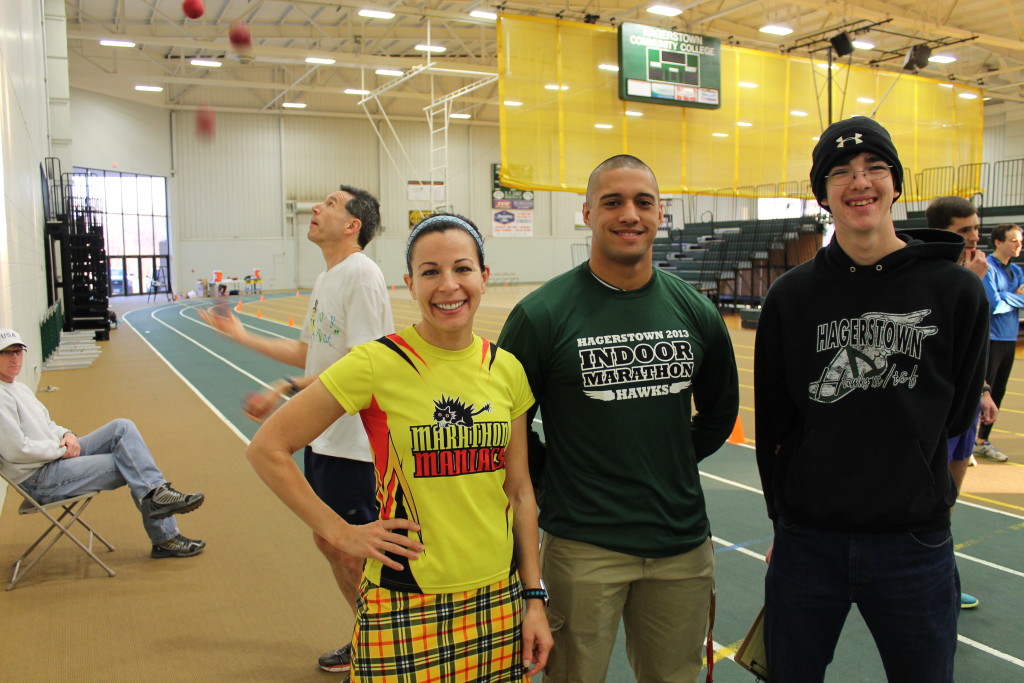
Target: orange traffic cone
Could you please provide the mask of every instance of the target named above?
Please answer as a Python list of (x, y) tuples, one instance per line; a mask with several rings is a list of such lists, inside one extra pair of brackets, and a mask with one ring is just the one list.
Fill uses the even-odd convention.
[(263, 318), (262, 310), (258, 308), (256, 316), (258, 318)]
[(235, 308), (236, 311), (241, 311), (242, 309), (242, 305), (243, 303), (241, 299), (240, 298)]
[(266, 301), (265, 300), (264, 297), (265, 296), (261, 293), (259, 301), (262, 302)]
[(745, 438), (741, 420), (738, 415), (733, 429), (727, 440), (728, 443), (741, 445), (745, 443)]
[(294, 296), (299, 297), (300, 295), (300, 291), (298, 290), (296, 290), (296, 295)]
[(391, 292), (395, 292), (396, 291), (396, 287), (393, 283), (391, 286)]
[(288, 321), (288, 325), (294, 327), (295, 325), (294, 318), (291, 316), (290, 316)]

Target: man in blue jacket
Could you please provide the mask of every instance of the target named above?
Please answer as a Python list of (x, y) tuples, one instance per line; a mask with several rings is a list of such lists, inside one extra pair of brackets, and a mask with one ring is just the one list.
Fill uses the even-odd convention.
[[(1014, 224), (1001, 224), (994, 227), (991, 236), (994, 252), (987, 257), (989, 268), (983, 282), (990, 307), (990, 326), (988, 363), (986, 378), (991, 388), (992, 398), (997, 406), (1001, 406), (1013, 364), (1018, 335), (1020, 310), (1024, 307), (1024, 269), (1010, 261), (1021, 254), (1021, 227)], [(975, 455), (999, 462), (1006, 462), (1009, 458), (989, 442), (992, 423), (982, 424), (978, 431), (974, 451)]]

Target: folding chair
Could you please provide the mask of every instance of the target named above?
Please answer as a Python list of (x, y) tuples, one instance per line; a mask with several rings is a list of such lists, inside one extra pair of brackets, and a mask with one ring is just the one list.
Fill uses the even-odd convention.
[[(87, 555), (104, 569), (111, 578), (116, 573), (102, 561), (92, 550), (94, 537), (111, 551), (116, 549), (80, 517), (88, 505), (99, 493), (98, 491), (83, 494), (47, 504), (39, 504), (21, 487), (0, 471), (0, 475), (7, 483), (10, 490), (14, 490), (24, 499), (18, 510), (19, 515), (39, 513), (46, 517), (51, 524), (45, 530), (13, 564), (12, 578), (5, 589), (12, 590), (26, 573), (31, 570), (62, 536), (66, 536)], [(88, 545), (84, 543), (71, 532), (75, 521), (88, 531)], [(47, 538), (53, 531), (57, 532), (42, 549), (32, 557), (33, 553)], [(56, 508), (61, 508), (62, 512), (55, 518)]]

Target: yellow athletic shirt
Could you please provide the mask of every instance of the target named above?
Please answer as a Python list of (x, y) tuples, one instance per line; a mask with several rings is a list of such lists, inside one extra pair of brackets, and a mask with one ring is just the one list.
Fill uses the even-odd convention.
[(405, 568), (399, 573), (370, 558), (365, 564), (364, 575), (375, 584), (394, 590), (421, 593), (451, 593), (483, 587), (508, 576), (513, 562), (512, 510), (502, 487), (505, 479), (504, 452), (509, 441), (511, 421), (523, 414), (534, 402), (523, 368), (515, 357), (476, 335), (468, 348), (452, 352), (429, 344), (411, 326), (399, 332), (355, 347), (320, 376), (321, 381), (349, 414), (359, 413), (368, 434), (374, 460), (381, 519), (408, 518), (420, 524), (419, 539), (425, 548), (417, 560), (395, 557)]

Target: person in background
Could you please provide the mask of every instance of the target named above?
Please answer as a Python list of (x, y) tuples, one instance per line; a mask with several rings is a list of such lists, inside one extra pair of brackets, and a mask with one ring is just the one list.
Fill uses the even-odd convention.
[[(552, 640), (543, 608), (547, 598), (540, 579), (536, 506), (527, 463), (525, 412), (534, 403), (523, 368), (510, 353), (473, 334), (472, 325), (489, 277), (480, 234), (471, 221), (453, 214), (436, 214), (418, 223), (407, 240), (405, 281), (420, 309), (421, 319), (402, 331), (356, 347), (263, 423), (245, 453), (256, 471), (277, 496), (321, 538), (352, 556), (367, 558), (360, 590), (351, 674), (352, 683), (381, 680), (516, 683), (543, 669)], [(299, 472), (291, 453), (343, 414), (358, 415), (366, 425), (374, 457), (380, 518), (363, 525), (350, 524), (318, 499)]]
[(950, 530), (950, 513), (957, 494), (949, 470), (948, 437), (966, 432), (976, 417), (984, 376), (983, 351), (988, 325), (984, 290), (978, 276), (957, 264), (966, 245), (962, 236), (934, 229), (895, 231), (891, 207), (901, 193), (904, 171), (889, 132), (871, 118), (851, 117), (828, 126), (813, 151), (810, 179), (815, 198), (835, 219), (834, 239), (813, 258), (780, 276), (767, 293), (758, 322), (755, 346), (756, 455), (769, 516), (776, 530), (765, 580), (764, 628), (769, 680), (791, 683), (823, 682), (851, 606), (855, 603), (873, 637), (890, 683), (953, 683), (960, 587)]
[[(316, 377), (357, 345), (394, 331), (389, 293), (380, 267), (362, 251), (381, 230), (379, 202), (371, 193), (344, 184), (313, 207), (307, 238), (320, 248), (327, 268), (316, 279), (299, 340), (281, 339), (250, 333), (229, 310), (221, 313), (214, 309), (201, 312), (203, 319), (220, 332), (247, 347), (285, 364), (305, 369), (303, 378), (286, 377), (245, 401), (246, 414), (261, 421), (277, 407), (284, 397), (291, 396), (315, 381)], [(373, 465), (365, 430), (357, 417), (344, 415), (304, 445), (304, 474), (318, 496), (351, 524), (365, 524), (377, 519)], [(337, 584), (354, 615), (363, 558), (351, 556), (314, 534), (314, 543), (329, 562)], [(349, 643), (318, 657), (318, 666), (325, 672), (343, 673), (351, 669)]]
[(0, 470), (41, 505), (99, 490), (112, 490), (127, 485), (141, 514), (143, 525), (152, 545), (151, 557), (156, 559), (191, 557), (203, 551), (207, 543), (180, 535), (174, 516), (196, 510), (206, 500), (203, 493), (183, 494), (172, 488), (158, 467), (134, 423), (126, 419), (117, 419), (82, 437), (54, 422), (45, 407), (27, 386), (14, 380), (21, 372), (27, 346), (15, 329), (0, 329)]
[[(1013, 364), (1018, 336), (1020, 311), (1024, 308), (1024, 268), (1010, 261), (1020, 255), (1022, 244), (1022, 231), (1018, 224), (999, 224), (993, 228), (991, 239), (994, 250), (988, 257), (989, 270), (983, 281), (990, 308), (990, 337), (986, 377), (995, 405), (1001, 406)], [(990, 443), (990, 435), (993, 423), (983, 423), (978, 431), (974, 454), (998, 462), (1005, 462), (1010, 458)]]
[(542, 552), (543, 574), (551, 595), (549, 610), (552, 623), (559, 623), (545, 681), (588, 683), (604, 681), (621, 619), (625, 629), (627, 654), (638, 682), (694, 683), (703, 665), (702, 645), (707, 634), (713, 594), (715, 564), (708, 517), (697, 464), (720, 448), (735, 426), (738, 410), (738, 377), (729, 332), (714, 305), (684, 281), (653, 266), (653, 243), (663, 218), (657, 179), (646, 163), (630, 155), (616, 155), (596, 166), (589, 179), (582, 217), (593, 234), (590, 260), (539, 287), (512, 309), (498, 343), (521, 359), (542, 413), (546, 445), (533, 438), (531, 460), (542, 466), (540, 526), (545, 530)]
[[(990, 267), (983, 251), (978, 248), (980, 236), (980, 220), (973, 204), (966, 199), (956, 196), (948, 196), (935, 199), (928, 206), (925, 213), (928, 227), (958, 234), (965, 239), (965, 247), (958, 261), (982, 280)], [(974, 462), (973, 452), (979, 422), (992, 425), (998, 414), (998, 409), (991, 395), (991, 388), (986, 384), (982, 389), (978, 413), (967, 432), (949, 439), (949, 466), (958, 495), (961, 491), (968, 467)], [(961, 609), (973, 609), (979, 605), (979, 599), (961, 591)]]

